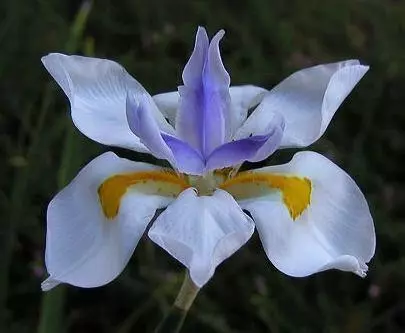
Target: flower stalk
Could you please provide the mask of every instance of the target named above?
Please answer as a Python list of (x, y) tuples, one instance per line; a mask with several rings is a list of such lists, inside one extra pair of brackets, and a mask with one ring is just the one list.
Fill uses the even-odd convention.
[(180, 332), (187, 314), (193, 303), (200, 289), (200, 288), (195, 285), (191, 279), (189, 271), (187, 271), (182, 285), (178, 294), (169, 312), (163, 319), (156, 329), (154, 333), (176, 333)]

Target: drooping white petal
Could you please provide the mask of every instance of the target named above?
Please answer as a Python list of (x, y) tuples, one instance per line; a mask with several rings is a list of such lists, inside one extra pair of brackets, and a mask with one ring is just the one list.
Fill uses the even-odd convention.
[(119, 275), (126, 265), (146, 227), (154, 215), (156, 210), (167, 206), (173, 199), (155, 195), (147, 195), (135, 190), (131, 189), (121, 199), (118, 215), (113, 219), (107, 219), (104, 215), (98, 194), (98, 189), (104, 180), (114, 175), (127, 172), (158, 170), (160, 168), (144, 163), (134, 162), (118, 157), (113, 153), (107, 152), (96, 158), (83, 168), (72, 182), (54, 197), (48, 207), (47, 216), (46, 259), (46, 266), (50, 276), (42, 285), (43, 290), (49, 290), (61, 282), (83, 287), (94, 287), (106, 284)]
[[(231, 100), (231, 112), (232, 129), (234, 133), (243, 123), (246, 119), (247, 115), (249, 109), (259, 104), (262, 100), (267, 90), (263, 88), (251, 85), (244, 85), (240, 86), (231, 86), (229, 89)], [(179, 92), (177, 91), (159, 94), (152, 96), (155, 102), (161, 112), (168, 120), (170, 124), (175, 125), (177, 113), (179, 105)]]
[(374, 255), (375, 247), (375, 234), (373, 222), (367, 203), (362, 193), (354, 181), (341, 169), (329, 160), (321, 155), (313, 152), (298, 152), (288, 164), (263, 168), (255, 171), (257, 173), (267, 173), (308, 178), (311, 182), (311, 196), (309, 205), (306, 209), (296, 220), (292, 219), (287, 208), (282, 199), (280, 193), (240, 202), (241, 206), (251, 213), (256, 225), (266, 253), (270, 260), (278, 269), (286, 274), (299, 277), (309, 275), (324, 270), (334, 268), (347, 271), (351, 271), (361, 276), (365, 276), (367, 269), (367, 264)]
[(281, 147), (305, 147), (316, 141), (325, 131), (330, 121), (340, 105), (367, 71), (369, 67), (361, 65), (358, 60), (350, 60), (341, 62), (316, 66), (296, 72), (283, 81), (268, 93), (257, 108), (236, 133), (236, 138), (245, 137), (251, 133), (254, 134), (266, 125), (268, 115), (274, 112), (280, 113), (284, 118), (286, 124)]
[(187, 189), (157, 219), (149, 231), (149, 236), (153, 241), (164, 249), (189, 269), (191, 278), (197, 286), (201, 287), (212, 277), (217, 266), (241, 247), (251, 236), (254, 230), (254, 225), (250, 218), (246, 216), (231, 196), (226, 191), (218, 190), (211, 196), (197, 196), (194, 189)]
[[(148, 152), (148, 150), (130, 130), (126, 118), (126, 99), (127, 93), (133, 95), (135, 99), (140, 95), (151, 97), (139, 83), (127, 73), (123, 67), (110, 60), (52, 53), (42, 58), (42, 63), (61, 87), (69, 99), (71, 106), (71, 115), (74, 123), (81, 132), (90, 138), (103, 144), (122, 147), (142, 152)], [(173, 129), (166, 121), (156, 106), (151, 111), (160, 128), (168, 133), (174, 133)]]

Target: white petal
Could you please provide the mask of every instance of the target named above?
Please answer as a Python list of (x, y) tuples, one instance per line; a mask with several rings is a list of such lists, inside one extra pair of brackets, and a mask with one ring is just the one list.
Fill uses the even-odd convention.
[(152, 96), (157, 106), (161, 112), (168, 120), (170, 124), (175, 125), (177, 112), (179, 104), (179, 95), (178, 91), (174, 91), (174, 92), (163, 93)]
[(281, 147), (306, 147), (321, 137), (338, 108), (354, 87), (368, 70), (369, 66), (363, 66), (356, 60), (350, 60), (341, 62), (316, 66), (299, 71), (293, 74), (279, 84), (266, 95), (262, 102), (242, 126), (237, 133), (238, 138), (253, 134), (261, 130), (267, 123), (268, 116), (275, 112), (280, 113), (285, 119), (286, 125)]
[(288, 275), (300, 277), (309, 275), (324, 270), (334, 268), (347, 271), (351, 271), (363, 277), (367, 270), (367, 264), (374, 255), (375, 247), (375, 234), (373, 222), (367, 203), (362, 193), (354, 181), (341, 169), (322, 155), (309, 151), (297, 153), (289, 163), (282, 165), (263, 168), (255, 171), (302, 177), (307, 177), (311, 182), (312, 191), (310, 204), (300, 217), (293, 221), (280, 196), (276, 195), (254, 199), (240, 203), (242, 207), (251, 213), (256, 225), (266, 253), (272, 263), (280, 270)]
[[(231, 114), (233, 118), (233, 131), (235, 132), (242, 124), (246, 120), (247, 114), (249, 109), (259, 104), (262, 100), (267, 90), (263, 88), (251, 85), (243, 85), (241, 86), (234, 86), (230, 87), (231, 105)], [(175, 123), (179, 102), (179, 95), (178, 91), (158, 94), (153, 96), (155, 102), (161, 112), (168, 120), (170, 124), (174, 125)]]
[[(122, 147), (142, 152), (148, 152), (148, 150), (130, 130), (126, 118), (126, 103), (127, 89), (129, 94), (150, 96), (140, 84), (126, 72), (122, 66), (110, 60), (77, 56), (70, 56), (62, 54), (53, 53), (42, 58), (43, 64), (61, 87), (69, 99), (71, 106), (71, 115), (74, 123), (81, 132), (90, 138), (103, 144)], [(165, 120), (163, 116), (155, 106), (152, 112), (162, 130), (173, 134), (173, 129)]]
[(158, 170), (158, 168), (148, 164), (134, 162), (118, 157), (113, 153), (109, 152), (96, 158), (83, 168), (72, 182), (54, 197), (48, 207), (47, 218), (46, 265), (50, 276), (43, 284), (44, 291), (50, 289), (58, 283), (63, 282), (82, 287), (94, 287), (106, 284), (119, 275), (126, 265), (147, 225), (155, 214), (156, 209), (167, 206), (172, 200), (165, 197), (144, 194), (131, 189), (122, 197), (118, 215), (113, 219), (107, 219), (103, 213), (97, 191), (103, 181), (113, 175), (125, 172)]
[(231, 102), (231, 106), (232, 112), (234, 119), (233, 130), (236, 132), (246, 119), (249, 109), (254, 107), (260, 103), (263, 99), (267, 91), (266, 89), (252, 85), (243, 85), (241, 86), (236, 86), (230, 87)]
[(230, 195), (226, 191), (218, 190), (211, 196), (198, 196), (193, 189), (187, 189), (158, 218), (149, 231), (149, 236), (153, 241), (164, 249), (189, 269), (191, 278), (197, 286), (201, 287), (212, 277), (217, 266), (241, 247), (251, 236), (254, 230), (254, 225), (250, 218), (245, 214)]

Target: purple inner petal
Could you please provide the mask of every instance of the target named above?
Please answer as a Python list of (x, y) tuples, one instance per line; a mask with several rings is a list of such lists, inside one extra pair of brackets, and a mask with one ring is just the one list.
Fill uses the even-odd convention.
[(206, 170), (218, 169), (235, 165), (239, 164), (254, 157), (258, 150), (271, 138), (271, 134), (266, 135), (260, 135), (254, 136), (247, 138), (234, 141), (224, 144), (217, 148), (212, 152), (208, 158), (206, 166)]
[(176, 168), (180, 171), (188, 174), (201, 175), (210, 170), (222, 168), (239, 164), (247, 160), (255, 162), (264, 159), (271, 154), (278, 148), (283, 134), (284, 126), (283, 117), (275, 113), (269, 114), (268, 123), (265, 129), (253, 136), (229, 142), (231, 126), (229, 85), (230, 78), (222, 63), (219, 48), (219, 43), (224, 34), (222, 30), (217, 33), (210, 43), (204, 28), (198, 28), (194, 50), (183, 72), (184, 86), (179, 87), (180, 100), (179, 109), (176, 120), (176, 129), (179, 137), (163, 132), (159, 128), (151, 114), (153, 99), (145, 97), (139, 101), (129, 94), (127, 98), (127, 116), (130, 129), (134, 132), (156, 157), (166, 159)]
[(176, 130), (178, 137), (187, 142), (191, 146), (202, 153), (203, 151), (203, 141), (202, 139), (204, 135), (203, 120), (201, 107), (204, 103), (204, 96), (201, 88), (197, 91), (186, 86), (181, 86), (178, 88), (180, 97), (179, 102), (179, 108), (176, 119)]
[(225, 33), (224, 30), (220, 30), (212, 39), (208, 49), (208, 53), (206, 63), (204, 69), (204, 76), (209, 83), (212, 88), (221, 89), (226, 88), (230, 86), (230, 77), (224, 66), (222, 62), (219, 46), (219, 42), (223, 37)]
[(205, 29), (199, 28), (197, 32), (195, 46), (192, 54), (183, 72), (183, 76), (184, 86), (179, 87), (180, 100), (179, 109), (176, 120), (176, 129), (180, 138), (187, 142), (195, 149), (199, 150), (202, 156), (206, 157), (217, 147), (221, 145), (229, 139), (230, 135), (230, 99), (229, 90), (230, 78), (224, 67), (220, 56), (219, 43), (224, 34), (222, 30), (216, 34), (209, 45)]
[(154, 103), (145, 96), (137, 97), (141, 100), (136, 100), (132, 94), (128, 93), (126, 101), (126, 111), (128, 124), (132, 132), (139, 137), (141, 141), (151, 152), (156, 157), (162, 159), (167, 159), (170, 163), (174, 163), (174, 157), (171, 151), (162, 138), (160, 134), (160, 130), (150, 111), (151, 107), (150, 103)]
[(148, 104), (154, 102), (143, 96), (140, 101), (136, 101), (132, 95), (127, 95), (127, 117), (129, 126), (132, 132), (139, 137), (141, 141), (152, 153), (155, 157), (168, 160), (171, 164), (181, 172), (199, 175), (203, 173), (204, 169), (204, 161), (201, 155), (186, 143), (168, 134), (162, 133), (151, 114), (151, 105)]
[(209, 41), (205, 28), (199, 27), (197, 31), (194, 49), (190, 58), (184, 68), (182, 76), (184, 84), (185, 85), (193, 89), (199, 89), (201, 85), (201, 75), (203, 71), (206, 62), (207, 54), (209, 46)]
[(180, 171), (188, 174), (201, 175), (204, 173), (205, 165), (205, 161), (200, 153), (185, 142), (177, 138), (167, 134), (162, 133), (161, 135), (163, 139), (168, 146), (171, 150), (175, 158), (177, 166)]
[(206, 170), (217, 169), (239, 164), (245, 161), (257, 162), (266, 158), (274, 152), (280, 145), (284, 129), (284, 120), (282, 116), (276, 113), (268, 115), (272, 118), (266, 129), (266, 133), (252, 136), (227, 143), (215, 149), (208, 158), (206, 165)]

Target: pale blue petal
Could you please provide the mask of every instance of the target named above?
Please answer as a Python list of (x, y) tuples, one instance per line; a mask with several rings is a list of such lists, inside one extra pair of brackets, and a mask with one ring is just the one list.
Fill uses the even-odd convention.
[[(46, 68), (63, 90), (69, 99), (71, 106), (71, 114), (74, 124), (83, 134), (92, 139), (103, 144), (116, 146), (130, 149), (141, 152), (150, 152), (129, 129), (126, 117), (126, 95), (128, 90), (135, 95), (151, 97), (138, 81), (132, 78), (122, 66), (110, 60), (71, 55), (73, 56), (56, 53), (51, 53), (41, 59)], [(150, 110), (158, 125), (162, 130), (168, 133), (174, 133), (173, 127), (168, 124), (158, 108), (154, 107)]]
[(355, 182), (350, 176), (331, 161), (316, 152), (305, 151), (295, 154), (292, 160), (286, 164), (253, 170), (254, 174), (266, 173), (284, 175), (294, 175), (298, 177), (310, 179), (311, 185), (311, 200), (305, 211), (299, 216), (293, 220), (281, 196), (270, 195), (239, 202), (242, 208), (248, 210), (255, 222), (261, 240), (267, 255), (270, 260), (280, 271), (291, 276), (301, 277), (332, 268), (353, 272), (364, 277), (367, 270), (367, 264), (375, 254), (376, 239), (372, 216), (364, 196)]
[(151, 107), (150, 103), (154, 102), (147, 98), (135, 100), (131, 95), (127, 95), (127, 116), (130, 129), (139, 137), (141, 141), (151, 152), (155, 157), (168, 160), (178, 171), (189, 174), (202, 175), (204, 168), (204, 162), (200, 154), (186, 143), (168, 134), (161, 132), (155, 120), (149, 111)]
[(292, 74), (266, 94), (263, 100), (252, 114), (239, 129), (235, 135), (238, 139), (245, 137), (249, 133), (256, 133), (266, 125), (268, 115), (274, 112), (278, 112), (284, 117), (286, 125), (281, 145), (282, 148), (295, 147), (304, 147), (313, 143), (322, 136), (338, 108), (351, 91), (370, 68), (360, 64), (358, 60), (349, 60), (341, 62), (326, 64), (304, 69)]
[(135, 79), (130, 76), (122, 66), (110, 60), (78, 56), (72, 56), (56, 53), (51, 53), (41, 59), (45, 67), (60, 86), (69, 99), (71, 106), (71, 116), (76, 127), (85, 135), (91, 139), (103, 144), (116, 146), (142, 152), (148, 152), (147, 148), (143, 145), (137, 137), (133, 135), (128, 127), (125, 115), (125, 106), (126, 92), (129, 88), (133, 94), (147, 94), (146, 90)]
[(162, 171), (162, 169), (145, 163), (135, 162), (119, 157), (111, 152), (106, 152), (93, 160), (81, 170), (74, 180), (57, 194), (49, 204), (47, 212), (47, 226), (45, 260), (47, 270), (50, 275), (48, 279), (42, 283), (43, 290), (49, 290), (61, 283), (68, 283), (72, 285), (89, 288), (104, 285), (116, 278), (122, 271), (130, 259), (134, 250), (157, 209), (164, 208), (174, 200), (170, 198), (148, 194), (133, 188), (122, 197), (117, 215), (112, 219), (106, 218), (103, 212), (98, 192), (100, 185), (108, 178), (118, 174), (145, 171)]
[(179, 196), (157, 219), (148, 232), (149, 238), (188, 268), (192, 281), (199, 287), (203, 287), (213, 275), (217, 266), (233, 254), (249, 240), (254, 231), (254, 222), (242, 210), (230, 194), (222, 190), (217, 190), (210, 196), (197, 195), (194, 189), (190, 188), (182, 192)]
[(161, 133), (159, 128), (149, 111), (151, 107), (150, 102), (146, 97), (135, 99), (131, 94), (127, 95), (126, 111), (128, 123), (131, 130), (135, 135), (139, 137), (141, 141), (150, 151), (155, 157), (168, 160), (174, 166), (175, 162), (173, 154), (170, 149), (164, 141), (160, 133)]

